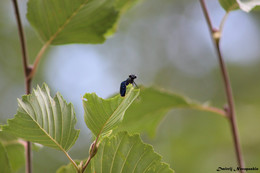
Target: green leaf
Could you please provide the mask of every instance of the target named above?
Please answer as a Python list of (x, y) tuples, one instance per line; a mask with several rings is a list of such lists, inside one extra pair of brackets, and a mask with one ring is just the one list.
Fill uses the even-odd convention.
[(3, 169), (2, 171), (7, 173), (11, 173), (12, 171), (12, 170), (9, 158), (8, 157), (7, 151), (6, 150), (2, 143), (0, 141), (0, 163), (1, 169)]
[(189, 108), (218, 113), (217, 109), (202, 105), (183, 96), (172, 93), (155, 88), (151, 87), (150, 88), (140, 87), (141, 91), (140, 90), (140, 95), (128, 110), (127, 110), (124, 118), (118, 129), (115, 131), (120, 131), (125, 130), (131, 133), (138, 133), (145, 132), (149, 134), (149, 136), (154, 136), (157, 127), (160, 122), (171, 109), (182, 108)]
[(83, 104), (85, 113), (84, 116), (86, 124), (88, 127), (96, 137), (101, 136), (105, 136), (110, 133), (115, 128), (119, 125), (123, 118), (126, 110), (136, 98), (139, 94), (139, 89), (134, 89), (132, 85), (131, 86), (125, 97), (120, 97), (122, 96), (118, 95), (112, 98), (107, 99), (103, 99), (99, 97), (94, 93), (90, 94), (89, 93), (85, 94), (84, 99), (88, 99), (87, 100), (83, 100)]
[(246, 12), (249, 12), (253, 9), (257, 7), (259, 8), (260, 4), (260, 1), (258, 0), (237, 0), (237, 2), (242, 10)]
[(8, 120), (8, 125), (3, 126), (3, 130), (23, 139), (57, 149), (64, 151), (64, 152), (70, 149), (75, 142), (79, 134), (79, 130), (75, 130), (74, 128), (76, 121), (73, 105), (70, 102), (68, 105), (59, 92), (53, 99), (50, 95), (50, 91), (47, 85), (45, 83), (41, 89), (38, 85), (37, 90), (33, 90), (32, 94), (23, 96), (22, 100), (18, 99), (18, 110), (16, 115), (14, 119)]
[[(77, 173), (77, 171), (75, 167), (74, 167), (72, 163), (68, 163), (70, 164), (61, 167), (55, 172), (58, 173)], [(80, 162), (76, 162), (78, 166), (79, 163)]]
[(17, 171), (20, 168), (24, 165), (25, 161), (24, 151), (24, 147), (22, 143), (17, 140), (18, 139), (5, 132), (0, 131), (0, 172), (9, 173)]
[(236, 0), (219, 0), (219, 2), (221, 5), (225, 10), (226, 11), (228, 12), (239, 9), (239, 6)]
[[(168, 164), (161, 162), (161, 156), (155, 153), (151, 145), (146, 144), (142, 142), (139, 135), (135, 135), (131, 136), (126, 132), (121, 132), (110, 138), (106, 137), (101, 143), (98, 148), (98, 152), (92, 159), (85, 172), (90, 173), (105, 173), (109, 172), (116, 173), (145, 173), (173, 173), (174, 171), (170, 168)], [(76, 170), (71, 163), (62, 167), (55, 173), (76, 173)]]
[[(77, 171), (73, 165), (74, 164), (70, 163), (69, 164), (61, 166), (56, 172), (57, 173), (77, 173)], [(89, 165), (84, 172), (87, 173), (91, 173), (91, 167), (89, 163)], [(79, 165), (81, 161), (77, 160), (75, 161), (77, 165)], [(83, 163), (87, 162), (85, 161), (87, 160), (83, 161)]]
[(29, 0), (28, 5), (28, 10), (27, 17), (30, 23), (38, 32), (40, 36), (45, 43), (57, 45), (61, 44), (76, 43), (101, 43), (105, 41), (105, 36), (113, 34), (115, 30), (117, 22), (122, 13), (124, 12), (136, 2), (137, 0), (68, 0)]
[(91, 166), (92, 172), (104, 173), (111, 172), (115, 173), (128, 172), (145, 173), (143, 172), (156, 173), (173, 173), (174, 171), (166, 164), (161, 161), (161, 156), (155, 153), (151, 145), (145, 144), (142, 142), (139, 135), (135, 135), (131, 136), (126, 132), (121, 132), (111, 138), (105, 138), (101, 143), (99, 147), (96, 155), (91, 161)]

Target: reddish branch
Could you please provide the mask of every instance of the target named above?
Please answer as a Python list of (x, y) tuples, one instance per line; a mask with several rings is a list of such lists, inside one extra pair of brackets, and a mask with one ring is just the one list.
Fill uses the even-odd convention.
[[(12, 0), (14, 7), (16, 19), (17, 22), (19, 35), (21, 48), (22, 52), (22, 60), (24, 69), (25, 81), (26, 90), (26, 94), (29, 94), (31, 89), (31, 79), (28, 78), (29, 73), (31, 72), (31, 68), (29, 67), (27, 59), (27, 55), (25, 39), (22, 25), (20, 17), (18, 5), (17, 0)], [(30, 173), (32, 172), (31, 151), (31, 143), (28, 141), (27, 141), (25, 146), (26, 162), (26, 173)]]
[[(220, 43), (222, 27), (221, 26), (221, 31), (219, 30), (214, 29), (211, 22), (204, 0), (200, 0), (201, 5), (207, 22), (208, 26), (210, 30), (212, 39), (214, 43), (217, 54), (219, 60), (219, 64), (221, 69), (221, 73), (223, 78), (226, 96), (227, 98), (228, 106), (227, 104), (226, 114), (230, 123), (236, 153), (237, 159), (238, 164), (240, 168), (245, 168), (245, 166), (241, 150), (241, 147), (238, 132), (237, 124), (234, 106), (234, 102), (233, 97), (232, 90), (228, 74), (222, 55), (220, 48)], [(244, 173), (244, 169), (239, 172)], [(226, 14), (225, 17), (226, 19)]]

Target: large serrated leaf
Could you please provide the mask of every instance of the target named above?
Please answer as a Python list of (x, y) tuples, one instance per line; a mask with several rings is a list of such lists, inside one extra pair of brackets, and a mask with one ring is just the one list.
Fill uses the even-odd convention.
[(41, 89), (38, 85), (37, 90), (33, 90), (32, 94), (23, 96), (22, 100), (18, 99), (18, 110), (16, 115), (14, 119), (8, 120), (8, 124), (3, 126), (3, 130), (7, 132), (11, 133), (18, 137), (22, 138), (26, 140), (64, 151), (69, 150), (76, 140), (79, 134), (79, 130), (75, 130), (74, 128), (76, 121), (73, 105), (71, 103), (67, 104), (66, 102), (58, 92), (53, 99), (50, 95), (50, 91), (47, 85), (45, 83)]
[(150, 88), (140, 87), (141, 91), (140, 90), (140, 95), (132, 105), (126, 112), (125, 116), (120, 126), (115, 130), (118, 131), (125, 130), (132, 133), (138, 133), (145, 132), (149, 134), (150, 136), (154, 136), (157, 127), (161, 120), (165, 117), (166, 113), (172, 109), (181, 108), (189, 108), (218, 113), (215, 109), (198, 103), (187, 98), (183, 96), (159, 89), (151, 87)]
[(37, 31), (44, 42), (48, 42), (55, 45), (61, 44), (76, 43), (102, 43), (105, 39), (105, 35), (112, 34), (115, 30), (116, 24), (121, 14), (129, 7), (134, 4), (135, 0), (67, 0), (28, 0), (28, 10), (27, 17), (32, 26), (34, 26)]
[(219, 2), (221, 5), (225, 10), (225, 11), (230, 12), (230, 11), (239, 9), (239, 6), (236, 0), (219, 0)]
[(161, 162), (161, 156), (155, 153), (151, 145), (145, 144), (142, 142), (139, 135), (135, 135), (131, 136), (125, 132), (121, 132), (111, 138), (105, 138), (99, 146), (98, 151), (96, 155), (91, 162), (91, 166), (92, 172), (105, 173), (109, 172), (114, 173), (158, 173), (156, 172), (165, 173), (173, 173), (174, 171), (166, 164)]
[(88, 127), (96, 137), (99, 136), (104, 136), (110, 132), (119, 125), (123, 118), (124, 114), (126, 110), (136, 98), (139, 94), (139, 89), (135, 89), (131, 86), (125, 97), (122, 97), (119, 95), (109, 99), (103, 99), (99, 97), (94, 93), (90, 94), (88, 93), (84, 95), (84, 97), (83, 104), (85, 113), (84, 115), (85, 121)]
[[(98, 152), (97, 153), (88, 166), (87, 169), (91, 169), (91, 173), (173, 173), (174, 171), (170, 168), (168, 164), (162, 162), (161, 156), (155, 153), (151, 145), (146, 144), (142, 142), (139, 135), (135, 135), (131, 136), (126, 132), (121, 132), (110, 138), (105, 138), (101, 143), (98, 148)], [(62, 166), (56, 173), (71, 173), (76, 172), (71, 163), (66, 166)], [(90, 173), (90, 171), (86, 171), (84, 172)]]
[(25, 161), (24, 150), (24, 146), (16, 138), (5, 132), (0, 131), (0, 172), (9, 173), (15, 172), (16, 171), (24, 165)]

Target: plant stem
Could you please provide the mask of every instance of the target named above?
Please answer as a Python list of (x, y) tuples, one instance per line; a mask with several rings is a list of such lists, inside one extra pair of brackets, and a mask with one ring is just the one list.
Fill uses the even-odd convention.
[(33, 77), (35, 74), (39, 63), (41, 58), (42, 58), (43, 55), (46, 50), (49, 46), (52, 41), (51, 39), (50, 41), (46, 42), (41, 49), (37, 55), (34, 63), (32, 69), (28, 75), (29, 80), (30, 79), (33, 78)]
[(219, 108), (208, 106), (203, 106), (197, 105), (190, 108), (192, 109), (199, 110), (213, 112), (211, 113), (215, 113), (224, 117), (227, 117), (226, 112), (223, 110)]
[[(26, 90), (26, 94), (29, 94), (31, 90), (31, 79), (27, 77), (31, 71), (31, 69), (28, 65), (27, 56), (26, 45), (25, 40), (24, 33), (20, 17), (20, 15), (17, 0), (12, 0), (14, 7), (16, 19), (17, 22), (19, 35), (21, 48), (22, 52), (22, 59), (24, 70), (25, 80)], [(26, 173), (30, 173), (32, 172), (31, 151), (31, 143), (28, 141), (27, 141), (25, 146), (26, 164)]]
[[(228, 105), (227, 116), (228, 116), (231, 127), (233, 138), (235, 149), (237, 157), (237, 161), (238, 163), (240, 168), (245, 168), (245, 166), (241, 150), (241, 146), (238, 133), (238, 130), (236, 118), (234, 106), (234, 102), (233, 100), (231, 84), (230, 83), (227, 72), (222, 56), (219, 45), (219, 43), (216, 43), (216, 48), (218, 53), (219, 61), (221, 68), (222, 75), (224, 80), (226, 94), (227, 96)], [(241, 170), (241, 173), (244, 173), (244, 170)]]
[[(217, 31), (213, 27), (211, 23), (207, 9), (204, 0), (200, 0), (201, 5), (207, 22), (208, 26), (210, 30), (212, 39), (216, 49), (217, 55), (219, 60), (219, 64), (221, 69), (221, 73), (223, 78), (228, 105), (228, 107), (226, 113), (231, 127), (234, 144), (237, 158), (237, 161), (240, 168), (245, 168), (245, 166), (241, 150), (241, 147), (239, 139), (237, 124), (236, 119), (232, 90), (228, 74), (223, 58), (220, 48), (220, 45), (221, 33), (218, 34), (219, 37), (214, 37), (214, 35), (218, 32), (222, 32), (223, 26), (225, 20), (227, 15), (223, 18), (223, 22), (221, 22), (220, 31)], [(244, 173), (244, 170), (240, 170), (241, 173)]]
[(84, 172), (90, 162), (92, 158), (90, 155), (89, 156), (84, 166), (83, 165), (83, 169), (82, 173)]
[(67, 152), (63, 150), (63, 151), (73, 165), (76, 169), (77, 171), (78, 169), (78, 167), (76, 163), (70, 156)]
[(229, 14), (229, 12), (226, 12), (224, 16), (221, 21), (219, 28), (219, 33), (220, 31), (221, 35), (223, 30), (224, 24)]
[[(84, 172), (91, 160), (95, 155), (97, 151), (97, 146), (99, 144), (97, 144), (99, 137), (99, 135), (97, 135), (96, 139), (92, 144), (90, 149), (89, 156), (86, 162), (82, 168), (82, 173)], [(96, 151), (94, 151), (95, 149)]]
[(20, 42), (22, 52), (22, 56), (24, 71), (25, 77), (27, 77), (27, 71), (28, 65), (27, 56), (26, 45), (24, 35), (23, 29), (20, 17), (19, 11), (18, 4), (16, 0), (12, 0), (14, 6), (16, 19), (18, 27)]
[(32, 162), (31, 157), (32, 159), (31, 155), (32, 157), (31, 150), (31, 142), (27, 141), (26, 140), (26, 145), (24, 146), (26, 146), (25, 150), (26, 158), (26, 173), (32, 173), (32, 163), (31, 165)]

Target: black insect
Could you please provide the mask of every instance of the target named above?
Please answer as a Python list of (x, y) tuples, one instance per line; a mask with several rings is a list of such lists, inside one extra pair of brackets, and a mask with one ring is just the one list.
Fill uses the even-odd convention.
[(134, 84), (137, 88), (136, 82), (135, 84), (134, 79), (138, 78), (134, 75), (133, 74), (129, 75), (129, 76), (126, 80), (121, 83), (120, 88), (120, 94), (123, 98), (125, 96), (126, 90), (126, 86), (129, 84)]

